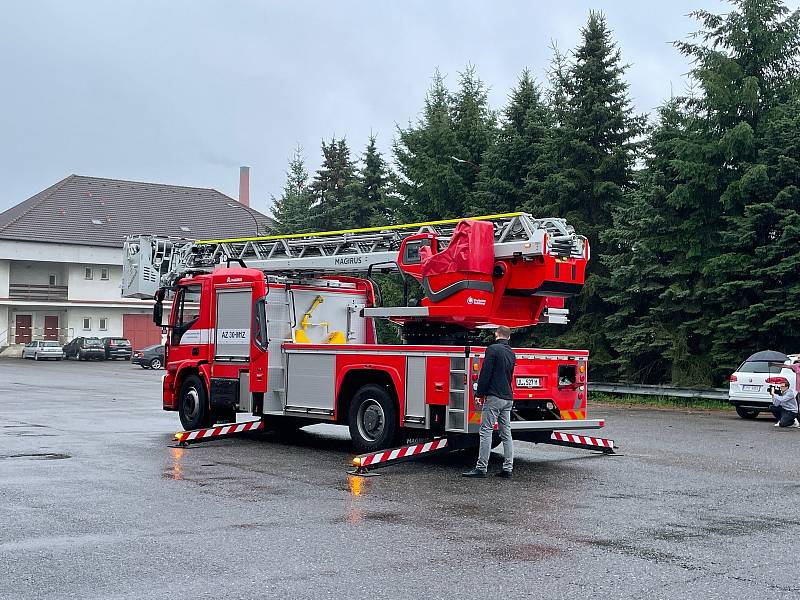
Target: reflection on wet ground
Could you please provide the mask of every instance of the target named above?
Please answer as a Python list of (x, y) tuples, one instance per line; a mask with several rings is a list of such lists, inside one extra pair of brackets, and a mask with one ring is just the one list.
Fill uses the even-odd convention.
[(162, 473), (162, 479), (183, 480), (183, 459), (186, 451), (185, 448), (179, 447), (171, 447), (169, 450), (172, 461), (171, 465)]

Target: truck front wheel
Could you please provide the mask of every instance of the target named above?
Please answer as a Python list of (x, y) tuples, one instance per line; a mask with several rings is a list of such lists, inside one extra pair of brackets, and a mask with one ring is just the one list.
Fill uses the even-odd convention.
[(181, 423), (185, 430), (190, 430), (208, 427), (211, 425), (211, 416), (206, 389), (202, 379), (196, 375), (190, 375), (185, 378), (180, 388), (179, 405), (179, 414)]
[(369, 384), (360, 388), (355, 394), (350, 405), (349, 416), (349, 428), (354, 447), (360, 452), (370, 452), (391, 447), (397, 442), (399, 431), (397, 412), (393, 399), (389, 393), (384, 387), (373, 384)]

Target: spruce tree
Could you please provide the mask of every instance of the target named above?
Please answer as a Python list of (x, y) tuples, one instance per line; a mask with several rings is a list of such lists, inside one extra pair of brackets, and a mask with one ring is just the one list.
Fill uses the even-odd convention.
[(538, 216), (563, 217), (581, 234), (588, 238), (594, 259), (590, 265), (586, 283), (579, 297), (568, 304), (574, 320), (566, 333), (557, 333), (557, 341), (550, 338), (556, 331), (549, 327), (539, 329), (533, 335), (540, 341), (586, 347), (593, 352), (593, 369), (597, 378), (608, 375), (612, 366), (613, 354), (604, 334), (604, 321), (610, 310), (604, 299), (608, 277), (607, 267), (601, 259), (609, 250), (600, 235), (611, 227), (613, 210), (633, 188), (635, 162), (645, 119), (635, 115), (627, 92), (628, 86), (624, 79), (626, 68), (604, 16), (591, 11), (586, 25), (581, 30), (582, 42), (574, 52), (573, 60), (566, 71), (556, 56), (555, 73), (561, 105), (556, 113), (558, 127), (548, 145), (548, 154), (542, 159), (551, 171), (537, 187), (537, 193), (528, 209)]
[(540, 90), (526, 68), (520, 76), (517, 86), (511, 91), (508, 104), (503, 112), (502, 124), (495, 144), (486, 152), (471, 201), (471, 212), (475, 214), (491, 214), (513, 212), (531, 205), (529, 177), (541, 170), (541, 162), (552, 124), (550, 112), (541, 97)]
[(314, 225), (311, 212), (312, 196), (308, 184), (308, 174), (306, 170), (302, 153), (302, 148), (298, 145), (289, 163), (289, 168), (286, 174), (286, 181), (280, 198), (273, 198), (272, 214), (277, 224), (277, 233), (287, 234), (311, 231)]
[(362, 220), (364, 209), (355, 202), (356, 187), (355, 166), (351, 158), (349, 149), (344, 138), (337, 140), (333, 138), (329, 144), (322, 142), (323, 163), (317, 171), (310, 187), (313, 197), (312, 211), (317, 230), (330, 230), (352, 228), (352, 223)]
[(703, 132), (707, 146), (720, 148), (717, 156), (720, 223), (712, 250), (714, 255), (702, 266), (702, 275), (707, 284), (697, 300), (713, 308), (705, 314), (713, 359), (711, 377), (717, 383), (749, 352), (768, 347), (790, 350), (788, 342), (798, 337), (788, 325), (795, 322), (800, 301), (789, 292), (796, 290), (797, 271), (791, 267), (797, 260), (797, 176), (786, 168), (796, 160), (794, 112), (797, 108), (798, 60), (800, 56), (800, 12), (790, 13), (783, 3), (775, 0), (737, 0), (733, 11), (723, 16), (700, 11), (693, 14), (702, 22), (701, 43), (679, 43), (679, 48), (696, 62), (693, 74), (704, 93), (689, 102), (708, 119)]
[(390, 176), (387, 164), (377, 148), (375, 135), (370, 135), (369, 141), (362, 158), (362, 165), (357, 176), (358, 180), (357, 201), (367, 209), (363, 222), (359, 222), (358, 226), (375, 226), (388, 224), (392, 221), (394, 207), (390, 187)]
[(396, 188), (401, 200), (397, 217), (408, 222), (462, 217), (466, 213), (483, 154), (493, 141), (494, 116), (488, 107), (485, 88), (470, 67), (461, 76), (459, 92), (452, 96), (446, 87), (443, 78), (437, 69), (426, 97), (422, 116), (416, 124), (399, 129), (393, 150), (397, 169)]

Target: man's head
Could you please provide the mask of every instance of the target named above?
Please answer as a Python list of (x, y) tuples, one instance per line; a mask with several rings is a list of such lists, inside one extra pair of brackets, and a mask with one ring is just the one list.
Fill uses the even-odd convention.
[(789, 385), (789, 383), (787, 379), (783, 377), (779, 377), (781, 378), (776, 378), (777, 380), (777, 386), (781, 393), (783, 393), (788, 389)]
[(510, 339), (511, 331), (509, 327), (505, 326), (498, 326), (495, 332), (495, 340), (506, 340)]

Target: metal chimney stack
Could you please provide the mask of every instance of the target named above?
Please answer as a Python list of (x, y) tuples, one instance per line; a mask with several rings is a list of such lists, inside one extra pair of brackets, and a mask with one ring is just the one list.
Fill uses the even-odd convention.
[(249, 207), (249, 176), (250, 168), (247, 166), (240, 166), (239, 193), (239, 202), (243, 205)]

